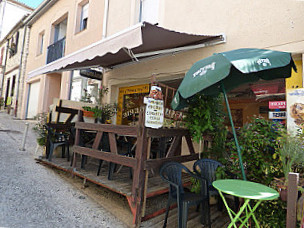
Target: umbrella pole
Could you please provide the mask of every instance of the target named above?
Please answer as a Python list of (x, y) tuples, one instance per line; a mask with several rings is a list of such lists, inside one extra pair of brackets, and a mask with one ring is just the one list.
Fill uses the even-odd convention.
[(242, 174), (244, 180), (246, 180), (246, 176), (244, 170), (244, 168), (242, 160), (241, 152), (237, 137), (233, 122), (230, 108), (228, 100), (226, 91), (223, 82), (222, 85), (221, 85), (224, 96), (225, 101), (227, 108), (228, 114), (230, 121), (233, 134), (235, 142), (237, 149), (240, 165), (241, 170)]

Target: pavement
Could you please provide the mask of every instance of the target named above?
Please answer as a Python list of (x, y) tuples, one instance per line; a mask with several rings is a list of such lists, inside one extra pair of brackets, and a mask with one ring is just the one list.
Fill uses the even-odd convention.
[[(40, 156), (42, 152), (37, 146), (35, 133), (32, 129), (36, 122), (34, 121), (25, 121), (16, 119), (6, 113), (2, 110), (0, 113), (0, 227), (34, 227), (102, 227), (109, 227), (122, 228), (127, 227), (98, 203), (80, 191), (74, 186), (67, 182), (62, 178), (56, 172), (37, 163), (34, 158)], [(25, 129), (27, 122), (29, 125), (25, 146), (25, 150), (20, 150)]]

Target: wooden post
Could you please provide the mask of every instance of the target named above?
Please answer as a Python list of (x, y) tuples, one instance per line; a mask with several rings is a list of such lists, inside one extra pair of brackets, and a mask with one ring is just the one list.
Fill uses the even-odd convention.
[(296, 210), (298, 194), (298, 188), (299, 174), (290, 172), (288, 178), (288, 183), (287, 208), (286, 227), (287, 228), (296, 228)]
[[(59, 123), (60, 119), (60, 112), (57, 112), (57, 115), (55, 123)], [(62, 101), (60, 98), (58, 106), (61, 107), (62, 107)]]
[[(76, 155), (76, 154), (77, 153), (73, 152), (72, 163), (72, 169), (71, 173), (73, 178), (74, 176), (74, 172), (76, 168), (76, 161), (77, 163), (76, 158), (77, 160)], [(76, 132), (74, 145), (79, 146), (80, 144), (80, 129), (76, 129)], [(78, 117), (77, 115), (78, 120), (76, 121), (80, 122), (83, 122), (83, 113), (80, 109), (78, 112)]]
[[(143, 218), (145, 214), (146, 202), (147, 191), (148, 185), (148, 177), (149, 171), (147, 170), (145, 170), (145, 177), (144, 188), (143, 203), (142, 216)], [(147, 157), (147, 161), (150, 157), (151, 147), (151, 137), (149, 137), (148, 140)]]
[(144, 113), (145, 113), (144, 109), (141, 109), (141, 111), (139, 115), (139, 124), (137, 140), (137, 145), (136, 150), (135, 157), (137, 161), (136, 167), (134, 171), (133, 183), (132, 188), (132, 200), (134, 205), (135, 203), (135, 212), (136, 210), (134, 221), (136, 227), (139, 227), (141, 223), (143, 203), (144, 200), (145, 182), (146, 177), (144, 168), (145, 162), (147, 159), (147, 154), (148, 140), (146, 132), (146, 129), (144, 125)]

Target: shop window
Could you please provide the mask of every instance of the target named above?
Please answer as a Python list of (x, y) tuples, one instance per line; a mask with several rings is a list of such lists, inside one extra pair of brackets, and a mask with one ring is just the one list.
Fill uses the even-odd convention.
[(145, 21), (150, 23), (153, 24), (157, 24), (159, 20), (158, 21), (159, 11), (159, 0), (140, 0), (140, 6), (139, 21), (141, 22)]
[(118, 106), (117, 109), (117, 116), (116, 120), (117, 124), (132, 125), (136, 123), (138, 119), (138, 115), (140, 110), (140, 108), (143, 104), (143, 97), (149, 94), (149, 88), (150, 88), (149, 84), (143, 84), (145, 85), (140, 85), (128, 87), (123, 87), (119, 88)]

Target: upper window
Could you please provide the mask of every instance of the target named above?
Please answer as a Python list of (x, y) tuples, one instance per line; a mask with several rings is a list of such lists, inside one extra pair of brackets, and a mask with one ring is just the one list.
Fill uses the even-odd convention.
[(18, 50), (19, 34), (19, 30), (9, 41), (9, 56), (10, 58), (16, 54)]
[(141, 22), (145, 21), (150, 23), (153, 24), (157, 24), (159, 20), (158, 21), (159, 5), (159, 0), (140, 0), (140, 8), (139, 21)]
[(67, 23), (67, 19), (65, 19), (59, 23), (55, 25), (54, 26), (54, 43), (56, 43), (56, 42), (61, 40), (66, 37)]
[(88, 15), (89, 3), (87, 3), (81, 6), (80, 24), (79, 22), (80, 28), (79, 26), (79, 31), (81, 31), (87, 28), (88, 19)]
[(44, 38), (44, 31), (40, 33), (38, 39), (38, 44), (37, 55), (39, 55), (43, 53)]

